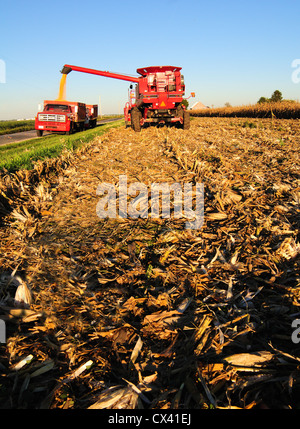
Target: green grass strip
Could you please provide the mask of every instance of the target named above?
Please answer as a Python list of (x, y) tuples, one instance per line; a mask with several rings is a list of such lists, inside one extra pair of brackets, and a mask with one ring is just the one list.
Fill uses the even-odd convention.
[[(35, 120), (7, 120), (1, 121), (0, 119), (0, 135), (3, 135), (16, 133), (26, 131), (34, 130), (35, 128)], [(122, 119), (122, 115), (105, 115), (97, 117), (99, 121), (107, 119), (118, 118)]]
[(35, 127), (35, 121), (33, 120), (25, 120), (23, 121), (0, 121), (0, 135), (9, 134), (25, 131), (33, 130)]
[(73, 151), (88, 143), (96, 137), (101, 135), (109, 129), (119, 127), (125, 124), (123, 119), (117, 121), (98, 126), (98, 127), (71, 135), (51, 135), (39, 138), (32, 139), (21, 142), (0, 146), (0, 171), (4, 169), (13, 172), (22, 169), (32, 169), (35, 161), (59, 156), (64, 149), (67, 149)]

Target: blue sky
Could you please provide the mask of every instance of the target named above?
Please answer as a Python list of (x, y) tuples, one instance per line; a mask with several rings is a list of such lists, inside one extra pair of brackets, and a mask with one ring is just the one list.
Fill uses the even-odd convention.
[[(300, 83), (296, 84), (292, 81), (292, 62), (300, 57), (300, 39), (299, 30), (300, 2), (296, 0), (263, 0), (259, 1), (233, 0), (222, 1), (218, 0), (194, 1), (173, 0), (129, 1), (97, 1), (91, 0), (84, 2), (76, 0), (26, 1), (15, 0), (10, 2), (2, 2), (0, 17), (0, 68), (5, 64), (5, 83), (3, 83), (3, 68), (0, 72), (0, 119), (30, 118), (35, 116), (39, 104), (45, 99), (57, 99), (61, 75), (60, 71), (64, 64), (69, 64), (127, 74), (136, 74), (136, 68), (154, 65), (180, 65), (185, 78), (187, 97), (193, 90), (197, 96), (189, 102), (200, 101), (207, 105), (222, 106), (228, 101), (233, 105), (254, 103), (262, 96), (268, 97), (278, 88), (287, 99), (300, 99)], [(89, 103), (101, 103), (102, 113), (117, 113), (122, 110), (127, 98), (128, 82), (75, 72), (71, 72), (67, 79), (67, 100)]]

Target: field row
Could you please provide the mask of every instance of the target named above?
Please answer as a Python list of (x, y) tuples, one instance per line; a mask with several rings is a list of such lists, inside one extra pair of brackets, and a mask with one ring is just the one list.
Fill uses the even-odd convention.
[(204, 109), (196, 111), (191, 111), (191, 116), (202, 117), (244, 117), (259, 118), (296, 119), (300, 119), (300, 103), (296, 102), (267, 102), (258, 104), (232, 107), (224, 107), (209, 109)]
[(0, 135), (10, 134), (20, 132), (34, 130), (34, 120), (25, 120), (23, 121), (0, 121)]

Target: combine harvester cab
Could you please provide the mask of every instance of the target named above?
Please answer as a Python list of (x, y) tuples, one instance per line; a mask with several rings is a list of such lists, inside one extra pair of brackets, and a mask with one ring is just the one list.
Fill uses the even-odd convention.
[(70, 134), (77, 131), (83, 131), (88, 123), (88, 127), (96, 125), (97, 115), (98, 106), (89, 106), (91, 114), (84, 103), (76, 102), (53, 100), (44, 100), (44, 107), (43, 111), (38, 113), (35, 119), (35, 127), (38, 136), (42, 136), (44, 131), (58, 133)]
[[(190, 125), (190, 116), (182, 103), (185, 90), (184, 78), (180, 71), (182, 67), (166, 66), (155, 66), (136, 69), (140, 76), (134, 77), (110, 72), (91, 69), (70, 65), (65, 65), (60, 73), (69, 74), (72, 70), (92, 74), (123, 80), (136, 83), (135, 91), (133, 91), (133, 85), (130, 86), (129, 97), (129, 101), (125, 104), (124, 113), (126, 126), (131, 126), (136, 132), (141, 131), (141, 127), (145, 124), (176, 124), (185, 129), (189, 129)], [(191, 96), (196, 96), (192, 92)]]

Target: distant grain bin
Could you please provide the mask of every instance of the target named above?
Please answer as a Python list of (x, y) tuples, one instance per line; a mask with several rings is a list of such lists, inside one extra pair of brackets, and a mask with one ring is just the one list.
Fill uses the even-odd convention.
[(199, 102), (195, 103), (191, 108), (191, 110), (197, 110), (208, 109), (209, 107), (204, 105), (203, 103)]

